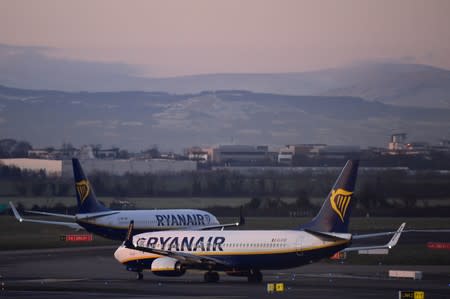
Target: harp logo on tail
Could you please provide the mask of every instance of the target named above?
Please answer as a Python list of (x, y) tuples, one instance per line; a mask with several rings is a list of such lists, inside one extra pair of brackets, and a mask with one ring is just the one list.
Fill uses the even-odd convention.
[(343, 223), (344, 221), (345, 214), (350, 202), (353, 192), (350, 192), (343, 189), (338, 189), (336, 190), (332, 190), (332, 194), (330, 198), (331, 205), (333, 209), (338, 215), (342, 221)]
[(90, 192), (90, 188), (89, 183), (87, 180), (83, 180), (81, 181), (76, 183), (76, 189), (78, 193), (81, 203), (82, 205), (84, 201), (88, 196)]

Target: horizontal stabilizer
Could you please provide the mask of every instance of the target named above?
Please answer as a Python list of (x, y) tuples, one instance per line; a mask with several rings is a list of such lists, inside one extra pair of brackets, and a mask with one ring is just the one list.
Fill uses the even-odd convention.
[(362, 250), (386, 249), (390, 249), (396, 246), (406, 224), (407, 223), (402, 223), (398, 229), (394, 234), (394, 235), (388, 243), (383, 245), (366, 246), (360, 247), (350, 247), (343, 250), (341, 252), (357, 251)]
[(76, 217), (77, 220), (87, 220), (91, 219), (100, 218), (106, 216), (114, 215), (120, 213), (120, 211), (106, 211), (104, 212), (86, 213), (81, 214), (77, 214)]
[(351, 236), (350, 234), (335, 233), (325, 232), (320, 232), (309, 229), (304, 229), (304, 231), (322, 239), (328, 241), (335, 241), (346, 240), (350, 240)]
[[(410, 229), (406, 230), (403, 230), (402, 233), (446, 233), (450, 232), (450, 229)], [(362, 239), (379, 237), (389, 235), (393, 235), (397, 233), (397, 231), (392, 231), (390, 232), (384, 232), (368, 234), (357, 235), (353, 235), (352, 238), (354, 240)]]

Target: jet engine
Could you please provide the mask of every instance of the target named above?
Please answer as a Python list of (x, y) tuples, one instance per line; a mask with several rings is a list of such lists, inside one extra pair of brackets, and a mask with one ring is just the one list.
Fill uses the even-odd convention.
[(173, 277), (182, 276), (185, 272), (186, 270), (178, 260), (168, 257), (162, 257), (154, 260), (151, 265), (151, 270), (155, 275), (162, 276), (169, 276)]

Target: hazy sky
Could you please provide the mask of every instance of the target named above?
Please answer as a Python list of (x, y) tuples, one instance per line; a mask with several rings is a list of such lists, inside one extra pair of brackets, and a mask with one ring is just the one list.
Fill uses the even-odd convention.
[(48, 55), (68, 59), (139, 65), (145, 74), (156, 77), (208, 73), (239, 72), (295, 72), (333, 67), (361, 61), (394, 61), (426, 64), (450, 69), (450, 1), (377, 0), (291, 1), (234, 0), (126, 1), (16, 1), (0, 0), (0, 44), (44, 47)]

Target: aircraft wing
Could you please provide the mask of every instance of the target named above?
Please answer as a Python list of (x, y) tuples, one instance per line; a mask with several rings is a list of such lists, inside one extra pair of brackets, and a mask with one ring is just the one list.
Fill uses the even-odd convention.
[(405, 233), (414, 232), (431, 233), (442, 233), (442, 232), (446, 233), (450, 232), (450, 229), (411, 229), (413, 230), (408, 230), (402, 231)]
[(320, 232), (309, 229), (304, 229), (304, 231), (310, 234), (320, 238), (324, 240), (331, 240), (335, 241), (350, 240), (351, 236), (350, 234), (338, 234), (330, 232)]
[(224, 261), (212, 257), (206, 256), (200, 256), (188, 253), (183, 252), (171, 251), (139, 246), (135, 246), (132, 241), (134, 221), (130, 221), (130, 224), (128, 230), (127, 237), (123, 244), (126, 248), (149, 253), (165, 256), (178, 260), (183, 263), (188, 264), (218, 265), (219, 264), (229, 266), (229, 264)]
[[(397, 243), (403, 231), (406, 224), (407, 223), (402, 223), (396, 232), (394, 232), (394, 235), (389, 242), (383, 245), (366, 246), (358, 247), (349, 247), (342, 250), (340, 251), (343, 252), (356, 251), (363, 250), (384, 249), (390, 249), (394, 247)], [(367, 238), (390, 234), (392, 232), (387, 232), (389, 233), (380, 233), (364, 235), (366, 239)]]
[(9, 202), (11, 208), (13, 212), (16, 219), (20, 222), (32, 222), (45, 224), (58, 225), (64, 226), (79, 230), (84, 228), (77, 224), (78, 223), (70, 222), (48, 221), (42, 220), (30, 219), (26, 219), (22, 217), (12, 203), (13, 202)]
[(32, 211), (28, 210), (25, 212), (42, 215), (59, 217), (72, 219), (75, 220), (86, 220), (108, 216), (113, 215), (119, 213), (119, 211), (112, 211), (102, 212), (88, 213), (73, 215), (61, 214), (57, 213), (53, 213), (37, 211)]
[(209, 230), (220, 229), (222, 230), (227, 227), (236, 227), (241, 225), (240, 222), (235, 222), (237, 223), (222, 224), (212, 225), (208, 226), (198, 227), (187, 228), (187, 230), (191, 230), (189, 229), (196, 230)]
[(245, 219), (243, 215), (242, 206), (241, 208), (239, 217), (239, 221), (234, 223), (222, 224), (212, 225), (200, 227), (192, 227), (192, 230), (209, 230), (220, 229), (222, 230), (227, 227), (236, 227), (241, 226), (245, 224)]

